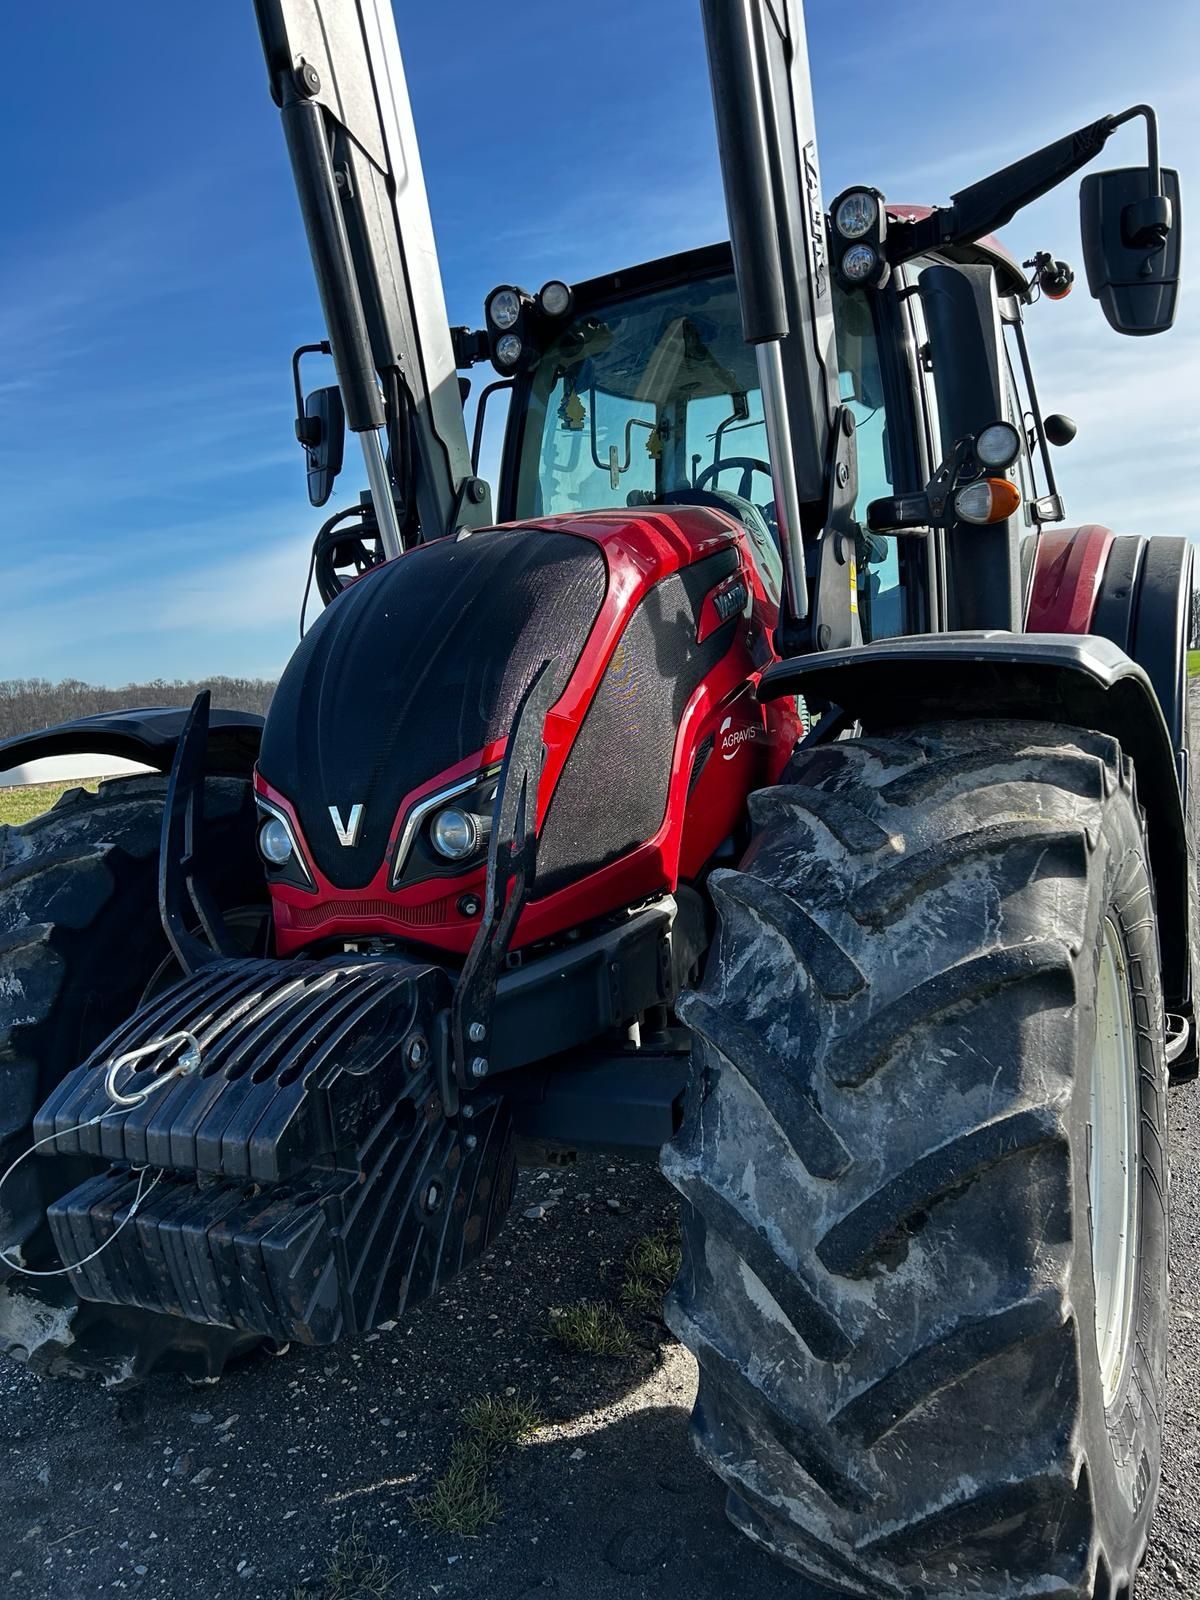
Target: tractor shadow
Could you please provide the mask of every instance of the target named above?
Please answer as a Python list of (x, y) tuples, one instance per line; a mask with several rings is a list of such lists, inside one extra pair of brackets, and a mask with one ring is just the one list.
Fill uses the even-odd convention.
[[(575, 1597), (655, 1595), (797, 1597), (796, 1585), (724, 1523), (721, 1490), (691, 1452), (687, 1429), (695, 1369), (653, 1313), (621, 1311), (632, 1345), (621, 1358), (576, 1354), (554, 1339), (552, 1311), (587, 1301), (617, 1306), (630, 1252), (640, 1239), (675, 1229), (676, 1199), (655, 1168), (589, 1157), (571, 1168), (523, 1172), (511, 1217), (490, 1253), (438, 1297), (390, 1328), (338, 1346), (251, 1358), (209, 1386), (166, 1375), (121, 1395), (69, 1382), (42, 1383), (16, 1368), (0, 1371), (6, 1466), (0, 1477), (0, 1524), (10, 1545), (0, 1589), (14, 1600), (67, 1600), (116, 1585), (147, 1600), (226, 1596), (287, 1600), (302, 1586), (318, 1600), (348, 1535), (386, 1563), (397, 1595), (524, 1597), (555, 1591)], [(479, 1395), (528, 1399), (544, 1424), (529, 1441), (503, 1453), (487, 1472), (500, 1509), (496, 1522), (471, 1539), (435, 1531), (414, 1515), (413, 1506), (443, 1475), (464, 1432), (462, 1409)]]
[[(411, 1600), (826, 1600), (734, 1532), (723, 1516), (723, 1490), (693, 1454), (688, 1435), (695, 1366), (654, 1317), (625, 1314), (634, 1350), (620, 1359), (565, 1351), (550, 1332), (551, 1308), (616, 1297), (633, 1244), (676, 1224), (675, 1198), (655, 1169), (590, 1157), (565, 1171), (524, 1173), (512, 1215), (492, 1251), (440, 1297), (391, 1329), (340, 1346), (253, 1358), (210, 1387), (167, 1377), (121, 1396), (70, 1383), (42, 1383), (15, 1368), (0, 1368), (0, 1526), (6, 1546), (0, 1589), (6, 1600), (68, 1600), (112, 1589), (140, 1600), (330, 1600), (329, 1574), (344, 1558), (348, 1540), (387, 1573), (386, 1595)], [(464, 1433), (463, 1408), (480, 1395), (527, 1398), (544, 1422), (530, 1440), (500, 1454), (487, 1471), (499, 1518), (473, 1538), (436, 1532), (412, 1508), (444, 1474)], [(1194, 1517), (1195, 1438), (1188, 1422), (1193, 1365), (1176, 1363), (1164, 1493), (1140, 1590), (1151, 1600), (1179, 1592), (1166, 1559), (1191, 1568), (1184, 1529)], [(1175, 1097), (1181, 1170), (1176, 1175), (1186, 1229), (1194, 1206), (1194, 1088)], [(1196, 1270), (1190, 1250), (1180, 1267), (1175, 1335), (1189, 1352), (1195, 1345)]]

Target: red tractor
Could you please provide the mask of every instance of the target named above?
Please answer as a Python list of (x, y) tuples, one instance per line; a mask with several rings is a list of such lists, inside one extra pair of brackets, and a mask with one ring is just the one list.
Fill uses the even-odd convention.
[[(895, 206), (869, 186), (821, 201), (799, 0), (702, 0), (732, 241), (577, 284), (496, 288), (480, 330), (448, 327), (400, 57), (387, 0), (255, 0), (323, 302), (338, 384), (296, 397), (314, 504), (330, 498), (348, 425), (361, 439), (370, 491), (320, 529), (312, 572), (325, 605), (285, 670), (266, 721), (196, 706), (97, 718), (9, 743), (4, 764), (80, 749), (137, 758), (158, 772), (69, 794), (44, 818), (0, 833), (0, 1341), (34, 1370), (130, 1381), (163, 1362), (205, 1375), (263, 1342), (330, 1343), (399, 1316), (481, 1255), (506, 1218), (519, 1164), (598, 1149), (657, 1158), (682, 1197), (684, 1262), (667, 1315), (701, 1368), (693, 1431), (739, 1527), (813, 1581), (865, 1600), (1129, 1596), (1159, 1485), (1167, 1315), (1165, 1089), (1195, 1058), (1196, 901), (1185, 685), (1192, 556), (1185, 540), (1063, 531), (1050, 453), (1075, 427), (1039, 409), (1022, 327), (1026, 307), (1070, 288), (1070, 267), (1043, 255), (1021, 268), (991, 233), (1140, 117), (1150, 135), (1147, 163), (1084, 178), (1081, 228), (1089, 286), (1118, 332), (1152, 334), (1171, 325), (1179, 277), (1180, 199), (1148, 106), (1101, 119), (957, 193), (942, 209)], [(483, 405), (497, 388), (510, 400), (496, 510), (477, 469)], [(496, 368), (468, 447), (460, 372), (486, 360)]]

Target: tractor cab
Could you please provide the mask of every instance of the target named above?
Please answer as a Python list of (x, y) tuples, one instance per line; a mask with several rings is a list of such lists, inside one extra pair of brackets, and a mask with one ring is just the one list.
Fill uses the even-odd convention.
[[(744, 525), (765, 585), (778, 601), (784, 574), (758, 363), (743, 339), (730, 247), (716, 244), (576, 285), (568, 305), (553, 319), (531, 312), (515, 365), (499, 478), (498, 515), (503, 522), (598, 509), (660, 505), (710, 505), (732, 514)], [(861, 503), (894, 492), (880, 355), (870, 306), (865, 298), (838, 288), (835, 292), (840, 394), (857, 421)], [(896, 548), (878, 540), (867, 553), (862, 582), (873, 638), (901, 632), (904, 626)], [(539, 308), (546, 300), (502, 287), (487, 297), (488, 321), (512, 294)], [(488, 343), (502, 370), (495, 336)]]
[[(767, 590), (780, 597), (784, 563), (759, 365), (743, 334), (731, 248), (718, 243), (575, 284), (549, 284), (536, 294), (503, 284), (486, 296), (484, 330), (456, 330), (456, 348), (464, 368), (489, 358), (500, 377), (481, 391), (475, 413), (473, 468), (478, 471), (488, 403), (499, 390), (509, 395), (497, 478), (496, 520), (506, 523), (605, 509), (687, 504), (716, 506), (743, 523)], [(953, 553), (930, 545), (931, 525), (909, 522), (903, 537), (875, 532), (871, 512), (920, 493), (956, 440), (992, 413), (1018, 430), (1018, 451), (1007, 471), (1019, 498), (1012, 520), (1020, 553), (1018, 610), (1028, 607), (1038, 531), (1064, 516), (1049, 448), (1075, 436), (1070, 418), (1041, 415), (1024, 330), (1025, 311), (1035, 300), (1062, 298), (1074, 279), (1069, 265), (1046, 256), (1022, 267), (998, 239), (991, 236), (906, 259), (878, 286), (830, 282), (839, 401), (853, 424), (858, 484), (848, 511), (857, 530), (856, 599), (864, 642), (948, 626), (970, 601), (939, 568), (953, 563)], [(811, 515), (804, 520), (806, 579), (816, 578), (821, 523)], [(930, 207), (888, 206), (893, 226), (924, 222)], [(969, 306), (947, 314), (954, 290), (972, 287)], [(973, 343), (968, 362), (960, 349), (969, 332)]]

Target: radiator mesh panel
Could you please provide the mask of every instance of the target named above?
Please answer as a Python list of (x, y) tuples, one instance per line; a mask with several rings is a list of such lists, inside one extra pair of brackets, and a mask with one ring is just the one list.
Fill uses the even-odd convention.
[(664, 819), (676, 733), (684, 710), (694, 691), (731, 646), (740, 616), (733, 617), (698, 644), (696, 638), (701, 605), (706, 594), (738, 565), (732, 549), (713, 556), (661, 581), (647, 594), (632, 615), (588, 711), (555, 792), (540, 836), (534, 898), (543, 897), (586, 873), (614, 861), (654, 835)]

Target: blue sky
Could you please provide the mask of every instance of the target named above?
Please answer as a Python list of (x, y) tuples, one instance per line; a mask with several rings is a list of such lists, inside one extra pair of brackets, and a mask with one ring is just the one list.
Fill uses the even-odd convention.
[[(0, 120), (6, 163), (6, 235), (0, 257), (0, 676), (72, 676), (104, 682), (222, 672), (275, 675), (290, 651), (314, 526), (292, 428), (288, 362), (293, 345), (322, 335), (303, 237), (249, 0), (164, 5), (158, 0), (121, 0), (101, 10), (19, 7), (6, 20), (9, 69)], [(611, 0), (603, 7), (495, 0), (395, 1), (452, 320), (478, 322), (483, 294), (496, 282), (580, 277), (724, 236), (725, 226), (696, 0)], [(808, 17), (826, 198), (851, 181), (873, 182), (894, 199), (935, 201), (1051, 137), (1143, 97), (1159, 106), (1165, 161), (1181, 168), (1189, 224), (1200, 227), (1200, 102), (1194, 90), (1200, 15), (1193, 1), (1009, 0), (990, 8), (951, 0), (809, 0)], [(1186, 289), (1176, 329), (1152, 341), (1112, 335), (1082, 282), (1068, 301), (1035, 309), (1030, 333), (1044, 406), (1074, 414), (1080, 437), (1056, 458), (1071, 521), (1104, 520), (1121, 531), (1200, 533), (1200, 293), (1195, 236), (1185, 251)], [(1044, 246), (1080, 265), (1073, 182), (1021, 215), (1004, 235), (1021, 258)], [(1109, 146), (1113, 166), (1140, 159), (1137, 135), (1127, 131)]]

